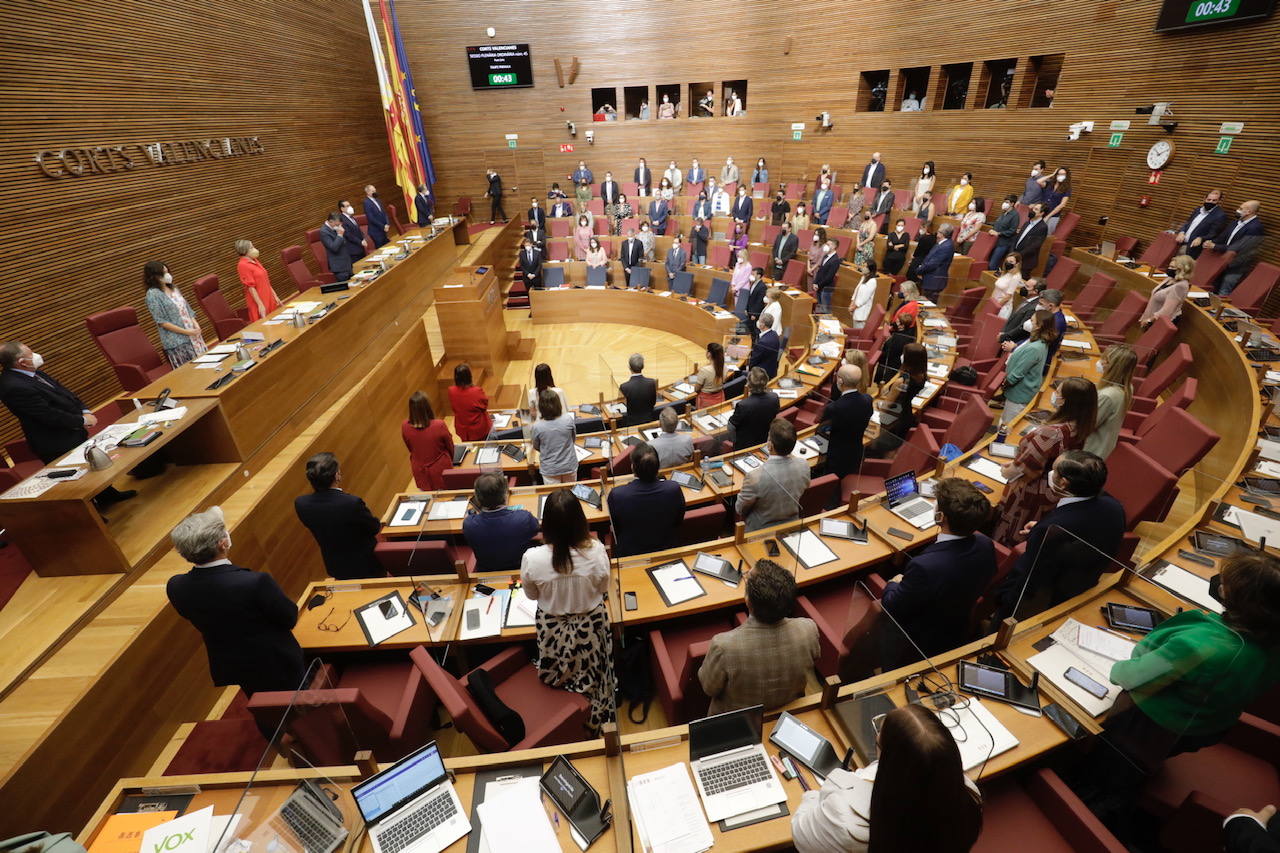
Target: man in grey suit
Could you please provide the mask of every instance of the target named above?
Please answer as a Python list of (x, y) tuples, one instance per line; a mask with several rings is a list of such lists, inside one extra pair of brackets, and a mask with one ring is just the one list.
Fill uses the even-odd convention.
[(798, 248), (798, 237), (793, 233), (790, 221), (784, 221), (773, 245), (772, 254), (773, 278), (780, 281), (783, 276), (788, 261), (794, 257)]
[(809, 485), (810, 471), (807, 461), (791, 455), (797, 440), (794, 426), (784, 418), (776, 418), (769, 427), (769, 456), (765, 463), (747, 474), (737, 502), (738, 513), (743, 517), (747, 532), (780, 524), (799, 521), (800, 515), (800, 498)]
[(687, 463), (693, 458), (693, 449), (692, 431), (678, 432), (678, 417), (673, 407), (665, 407), (659, 415), (660, 434), (648, 443), (658, 453), (659, 467), (664, 469)]
[(672, 286), (677, 273), (684, 271), (688, 260), (688, 256), (677, 236), (673, 241), (664, 261), (664, 266), (668, 280), (668, 288)]
[(325, 248), (329, 271), (333, 274), (336, 281), (345, 281), (351, 277), (353, 266), (351, 257), (347, 250), (343, 227), (338, 212), (334, 211), (329, 214), (324, 224), (319, 231), (320, 239)]

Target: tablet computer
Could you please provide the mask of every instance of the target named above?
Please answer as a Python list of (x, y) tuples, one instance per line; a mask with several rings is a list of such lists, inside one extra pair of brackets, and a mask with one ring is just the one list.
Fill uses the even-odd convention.
[(1198, 551), (1216, 557), (1230, 557), (1238, 552), (1251, 550), (1243, 541), (1237, 538), (1202, 530), (1198, 530), (1193, 533), (1192, 541), (1193, 547)]
[(770, 742), (784, 750), (813, 772), (824, 777), (829, 776), (832, 771), (841, 767), (841, 763), (830, 741), (789, 713), (784, 711), (779, 717), (769, 737)]

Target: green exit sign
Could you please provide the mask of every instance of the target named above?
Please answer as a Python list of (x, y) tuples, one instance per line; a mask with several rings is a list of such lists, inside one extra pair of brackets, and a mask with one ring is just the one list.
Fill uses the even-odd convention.
[(489, 85), (493, 86), (516, 85), (518, 81), (516, 73), (490, 73), (488, 76)]
[(1111, 134), (1108, 144), (1108, 147), (1116, 148), (1121, 145), (1124, 133), (1116, 132)]
[(1233, 138), (1229, 136), (1220, 137), (1214, 150), (1214, 153), (1221, 154), (1227, 154), (1230, 150)]
[(793, 141), (800, 141), (802, 138), (802, 131), (798, 130), (794, 130), (792, 133), (792, 137)]
[(1193, 0), (1188, 8), (1185, 19), (1185, 23), (1199, 23), (1234, 16), (1239, 10), (1241, 0)]

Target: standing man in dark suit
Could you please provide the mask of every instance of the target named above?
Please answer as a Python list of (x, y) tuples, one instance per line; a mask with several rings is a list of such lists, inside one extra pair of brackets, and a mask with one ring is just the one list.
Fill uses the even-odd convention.
[(619, 257), (624, 273), (625, 281), (629, 286), (633, 267), (643, 264), (644, 246), (636, 236), (635, 228), (628, 228), (626, 232), (626, 239), (620, 244)]
[(753, 201), (748, 192), (745, 184), (739, 184), (731, 212), (733, 220), (741, 223), (745, 226), (749, 224), (753, 214)]
[(530, 240), (540, 252), (545, 252), (547, 236), (547, 231), (534, 225), (529, 225), (524, 232), (524, 239)]
[(862, 375), (861, 367), (846, 363), (837, 371), (836, 384), (839, 396), (824, 407), (821, 422), (830, 425), (827, 429), (828, 446), (826, 460), (826, 471), (841, 477), (859, 473), (863, 459), (865, 431), (872, 415), (872, 403), (869, 395), (858, 390)]
[(758, 335), (750, 352), (747, 368), (761, 367), (768, 377), (772, 378), (777, 374), (781, 350), (781, 340), (779, 334), (774, 328), (774, 317), (769, 314), (761, 314), (757, 321)]
[(672, 287), (677, 273), (685, 270), (688, 260), (688, 255), (677, 235), (664, 259), (664, 267), (668, 282), (668, 289)]
[(944, 222), (937, 230), (938, 240), (919, 268), (918, 273), (921, 278), (921, 288), (927, 299), (937, 304), (939, 295), (947, 286), (950, 266), (955, 253), (955, 246), (951, 237), (954, 226), (949, 222)]
[(798, 238), (793, 232), (790, 220), (783, 222), (773, 244), (772, 252), (773, 278), (777, 280), (782, 280), (788, 262), (794, 257), (798, 248)]
[(1019, 231), (1020, 217), (1015, 207), (1017, 200), (1016, 194), (1008, 194), (1001, 205), (1002, 212), (992, 225), (992, 230), (997, 237), (987, 268), (994, 271), (999, 269), (1003, 260), (1011, 249)]
[(831, 180), (823, 178), (819, 189), (815, 193), (811, 207), (813, 212), (812, 221), (814, 225), (825, 225), (834, 202), (834, 194), (831, 188)]
[(530, 290), (543, 288), (542, 270), (542, 253), (530, 237), (526, 237), (523, 241), (518, 263), (523, 274), (523, 278), (526, 288)]
[(303, 652), (292, 632), (297, 620), (297, 607), (269, 574), (237, 566), (227, 558), (232, 542), (220, 507), (215, 506), (206, 511), (186, 517), (170, 533), (175, 549), (194, 566), (187, 573), (173, 576), (167, 582), (167, 597), (179, 615), (188, 620), (203, 636), (213, 683), (218, 686), (237, 685), (249, 695), (262, 691), (292, 691), (301, 688), (306, 669)]
[(690, 215), (695, 219), (710, 220), (713, 214), (712, 206), (705, 189), (700, 191), (698, 196), (695, 201)]
[[(967, 641), (969, 618), (975, 603), (996, 570), (995, 550), (990, 538), (976, 531), (990, 518), (991, 504), (971, 482), (956, 476), (940, 480), (936, 489), (937, 511), (935, 518), (941, 527), (936, 541), (914, 555), (902, 572), (889, 581), (881, 598), (882, 605), (913, 643), (930, 656), (961, 645)], [(890, 667), (901, 666), (920, 658), (911, 642), (893, 643), (895, 655)]]
[(531, 206), (527, 213), (527, 221), (541, 230), (546, 228), (546, 213), (541, 207), (540, 201), (536, 196), (531, 199)]
[(1238, 222), (1228, 223), (1214, 241), (1203, 242), (1205, 248), (1223, 251), (1234, 251), (1236, 255), (1226, 268), (1219, 284), (1219, 293), (1225, 296), (1230, 294), (1253, 265), (1254, 258), (1264, 236), (1263, 224), (1258, 218), (1260, 201), (1252, 200), (1243, 203), (1237, 211)]
[(295, 498), (295, 511), (300, 521), (309, 529), (319, 546), (329, 577), (343, 580), (385, 576), (385, 572), (373, 555), (381, 522), (369, 510), (361, 498), (346, 493), (340, 488), (341, 472), (338, 461), (332, 453), (322, 452), (311, 457), (306, 464), (306, 475), (314, 493)]
[(427, 227), (432, 223), (434, 211), (434, 200), (427, 185), (421, 184), (415, 197), (415, 208), (417, 219), (418, 227)]
[(485, 195), (491, 199), (491, 216), (490, 225), (500, 221), (505, 223), (507, 219), (503, 205), (503, 186), (501, 177), (496, 170), (489, 168), (486, 174), (488, 185)]
[(1020, 289), (1019, 295), (1024, 301), (1012, 311), (998, 338), (1001, 344), (1011, 340), (1015, 344), (1027, 339), (1030, 334), (1025, 327), (1038, 309), (1049, 307), (1041, 300), (1046, 290), (1046, 285), (1043, 279), (1029, 278)]
[(742, 449), (762, 444), (766, 441), (770, 425), (780, 412), (780, 401), (776, 393), (768, 389), (769, 376), (762, 368), (756, 367), (748, 372), (745, 392), (735, 405), (728, 422), (728, 439), (734, 443), (735, 449)]
[(340, 214), (335, 211), (330, 213), (319, 231), (320, 240), (326, 251), (326, 258), (330, 272), (334, 275), (336, 281), (345, 281), (352, 276), (352, 260), (347, 248), (345, 236), (345, 229), (341, 222)]
[(1221, 232), (1227, 221), (1226, 213), (1220, 207), (1222, 192), (1218, 189), (1212, 189), (1207, 194), (1203, 204), (1194, 209), (1187, 219), (1175, 233), (1175, 240), (1190, 257), (1197, 258), (1201, 252), (1203, 243)]
[(657, 235), (665, 235), (668, 218), (670, 214), (670, 204), (667, 200), (660, 198), (656, 198), (649, 203), (648, 212), (648, 217), (650, 221), (653, 233)]
[[(42, 356), (19, 341), (9, 341), (0, 346), (0, 399), (17, 420), (32, 452), (45, 464), (51, 463), (88, 440), (88, 429), (97, 424), (97, 419), (75, 394), (41, 369), (44, 363)], [(99, 508), (136, 496), (135, 490), (121, 491), (109, 486), (95, 498)]]
[(1119, 550), (1126, 527), (1125, 511), (1121, 504), (1103, 490), (1107, 477), (1106, 463), (1094, 454), (1081, 450), (1069, 450), (1059, 455), (1052, 466), (1048, 482), (1050, 490), (1058, 498), (1056, 506), (1036, 522), (1029, 523), (1021, 532), (1027, 539), (1026, 550), (995, 593), (998, 603), (996, 621), (1007, 617), (1026, 618), (1077, 595), (1096, 584), (1102, 574), (1117, 567), (1111, 560)]
[(339, 203), (339, 208), (342, 212), (343, 236), (348, 256), (353, 264), (365, 256), (365, 235), (355, 218), (355, 207), (348, 201), (342, 199)]
[(705, 265), (707, 257), (707, 247), (710, 236), (710, 232), (707, 225), (708, 217), (701, 215), (695, 215), (689, 236), (691, 247), (690, 251), (692, 263)]
[(813, 285), (817, 302), (816, 311), (820, 313), (830, 313), (831, 300), (835, 285), (836, 274), (840, 266), (841, 261), (836, 251), (836, 241), (828, 239), (823, 246), (823, 256), (814, 272)]
[(882, 182), (876, 195), (872, 202), (871, 213), (873, 217), (877, 215), (890, 213), (894, 207), (895, 197), (892, 187), (891, 181), (886, 179)]
[(387, 213), (378, 198), (378, 194), (374, 185), (365, 185), (364, 190), (363, 210), (367, 223), (369, 237), (373, 242), (376, 249), (388, 243), (387, 231), (389, 220)]
[(594, 183), (594, 177), (592, 171), (585, 163), (585, 161), (579, 161), (578, 166), (570, 176), (570, 179), (575, 187), (585, 180), (589, 184)]
[(615, 204), (620, 194), (620, 187), (617, 181), (614, 180), (611, 172), (606, 172), (604, 180), (601, 183), (601, 197), (605, 206)]
[(691, 162), (691, 166), (686, 175), (686, 183), (693, 184), (704, 184), (706, 179), (706, 172), (700, 165), (698, 159), (694, 158)]
[(655, 379), (647, 378), (643, 374), (645, 364), (644, 357), (639, 354), (632, 354), (629, 359), (630, 378), (619, 386), (624, 397), (627, 412), (623, 420), (623, 426), (631, 426), (651, 422), (657, 418), (654, 409), (657, 398), (657, 383)]
[(1041, 217), (1042, 205), (1038, 203), (1029, 206), (1026, 223), (1022, 226), (1013, 242), (1012, 250), (1018, 253), (1022, 259), (1022, 271), (1025, 277), (1032, 275), (1038, 266), (1041, 247), (1048, 235), (1047, 226)]
[(669, 549), (677, 545), (677, 534), (685, 515), (686, 503), (682, 487), (673, 481), (658, 478), (660, 466), (658, 453), (649, 443), (640, 443), (631, 450), (630, 459), (635, 479), (610, 491), (607, 499), (608, 511), (615, 538), (615, 556), (621, 557)]
[(647, 166), (645, 158), (641, 157), (639, 161), (638, 165), (633, 174), (634, 180), (637, 186), (637, 195), (647, 196), (651, 194), (652, 178), (652, 172)]
[(881, 156), (880, 152), (874, 152), (868, 165), (865, 167), (861, 177), (861, 186), (866, 187), (878, 187), (882, 185), (886, 176), (886, 170), (884, 165), (881, 161)]
[(751, 278), (747, 286), (747, 295), (745, 309), (748, 325), (752, 331), (753, 341), (758, 334), (758, 320), (765, 307), (765, 298), (767, 287), (763, 274), (763, 268), (755, 267), (752, 271)]

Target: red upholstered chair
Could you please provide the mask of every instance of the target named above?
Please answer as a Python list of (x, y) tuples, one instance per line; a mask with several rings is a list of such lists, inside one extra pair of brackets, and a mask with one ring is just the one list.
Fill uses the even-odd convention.
[(1114, 278), (1101, 273), (1095, 273), (1086, 283), (1070, 304), (1073, 313), (1083, 321), (1089, 322), (1108, 292), (1115, 287), (1116, 282)]
[(1145, 308), (1148, 299), (1143, 295), (1135, 291), (1128, 291), (1117, 307), (1100, 325), (1094, 334), (1096, 338), (1106, 340), (1123, 339), (1128, 329), (1134, 325)]
[(978, 636), (982, 621), (990, 618), (994, 613), (997, 602), (995, 594), (1018, 560), (1026, 552), (1026, 541), (1020, 543), (1012, 549), (998, 542), (993, 542), (996, 561), (996, 570), (975, 601), (970, 613), (969, 624), (969, 637)]
[(592, 226), (592, 233), (597, 236), (608, 236), (610, 232), (611, 221), (603, 216), (596, 216), (593, 221)]
[(333, 283), (334, 277), (327, 272), (319, 277), (313, 276), (302, 257), (302, 250), (300, 246), (288, 246), (281, 251), (281, 260), (299, 292), (318, 286), (323, 283)]
[(565, 241), (549, 240), (547, 244), (548, 254), (548, 260), (555, 261), (567, 261), (569, 256), (569, 244)]
[[(603, 199), (597, 197), (588, 200), (587, 205), (587, 210), (595, 216), (604, 216), (604, 204)], [(576, 223), (576, 215), (572, 221)]]
[(569, 217), (557, 217), (548, 219), (548, 236), (554, 238), (566, 238), (571, 237), (574, 225), (573, 220)]
[(624, 236), (628, 229), (635, 229), (638, 233), (640, 220), (636, 217), (631, 217), (627, 218), (624, 218), (621, 223), (621, 231)]
[(412, 659), (459, 730), (468, 736), (480, 752), (499, 752), (563, 744), (584, 739), (590, 704), (586, 696), (545, 686), (523, 648), (507, 648), (469, 672), (485, 670), (489, 675), (498, 698), (523, 718), (526, 737), (517, 743), (509, 743), (492, 724), (472, 697), (464, 682), (444, 670), (422, 646), (411, 651)]
[(806, 187), (803, 182), (787, 182), (785, 189), (785, 197), (789, 199), (805, 199)]
[(728, 182), (722, 185), (724, 190), (729, 196), (732, 199), (736, 197), (737, 182)]
[(338, 766), (351, 763), (355, 752), (369, 748), (379, 761), (393, 761), (422, 746), (430, 738), (437, 701), (423, 674), (409, 661), (350, 664), (324, 686), (304, 691), (268, 691), (253, 694), (247, 706), (260, 728), (275, 730), (283, 720), (285, 733), (291, 736), (290, 749), (296, 751), (308, 766)]
[(831, 234), (828, 239), (834, 239), (837, 244), (836, 251), (837, 255), (843, 259), (848, 259), (853, 245), (853, 238), (847, 235), (837, 235)]
[(1195, 853), (1221, 849), (1222, 839), (1221, 823), (1226, 817), (1240, 807), (1256, 810), (1280, 800), (1280, 726), (1246, 713), (1219, 744), (1169, 758), (1146, 784), (1139, 798), (1139, 807), (1159, 819), (1161, 849), (1181, 853)]
[(328, 264), (327, 252), (320, 238), (320, 229), (309, 229), (306, 233), (307, 242), (319, 269), (322, 273), (318, 278), (323, 282), (328, 275), (330, 282), (334, 280)]
[(966, 255), (974, 260), (972, 278), (976, 281), (981, 271), (985, 269), (996, 241), (996, 236), (994, 232), (986, 231), (981, 231), (976, 236)]
[(937, 463), (939, 447), (933, 432), (926, 424), (921, 423), (912, 430), (909, 438), (897, 451), (892, 459), (865, 459), (860, 473), (850, 474), (844, 477), (842, 483), (842, 500), (847, 501), (853, 490), (865, 495), (878, 493), (884, 489), (883, 481), (887, 478), (912, 471), (918, 474), (932, 470)]
[(806, 266), (805, 261), (794, 258), (787, 261), (782, 280), (783, 283), (792, 287), (800, 287), (804, 275), (806, 271)]
[(800, 518), (807, 518), (822, 512), (830, 506), (839, 486), (839, 478), (834, 474), (825, 474), (812, 480), (800, 497)]
[(234, 772), (250, 772), (257, 769), (269, 745), (252, 718), (233, 717), (224, 719), (201, 721), (195, 724), (161, 775), (168, 776)]
[(1106, 460), (1108, 476), (1105, 489), (1124, 506), (1128, 531), (1139, 523), (1145, 521), (1162, 521), (1170, 508), (1177, 488), (1177, 477), (1131, 443), (1119, 442)]
[(684, 186), (683, 194), (696, 199), (698, 195), (704, 188), (705, 182), (687, 182)]
[(1129, 236), (1118, 236), (1114, 238), (1115, 248), (1115, 257), (1129, 257), (1138, 243), (1137, 238)]
[(735, 620), (728, 613), (714, 613), (701, 617), (663, 623), (663, 627), (649, 631), (651, 662), (657, 698), (670, 725), (677, 725), (705, 716), (710, 702), (699, 682), (697, 674), (713, 636), (735, 627)]
[(843, 228), (849, 217), (849, 208), (845, 205), (831, 208), (828, 218), (827, 227), (832, 228)]
[(1197, 464), (1219, 440), (1219, 435), (1183, 409), (1169, 407), (1135, 442), (1136, 446), (1157, 463), (1173, 474), (1180, 477)]
[(126, 306), (99, 313), (86, 318), (86, 325), (91, 336), (113, 368), (124, 390), (130, 392), (139, 390), (171, 370), (169, 362), (158, 354), (139, 325), (135, 308)]
[(770, 269), (770, 258), (768, 250), (749, 250), (748, 255), (750, 262), (753, 267), (758, 267), (766, 270)]
[(844, 682), (858, 680), (873, 673), (877, 665), (877, 657), (871, 638), (882, 611), (878, 597), (883, 591), (882, 583), (874, 574), (867, 585), (875, 597), (859, 584), (844, 584), (826, 585), (822, 590), (810, 590), (796, 598), (796, 612), (814, 621), (819, 631), (820, 653), (816, 668), (824, 678), (836, 675)]
[(14, 471), (19, 481), (35, 473), (45, 466), (42, 461), (32, 452), (26, 439), (20, 439), (5, 444), (4, 449), (12, 462), (12, 467), (5, 470)]
[(219, 340), (229, 337), (244, 328), (247, 323), (247, 310), (245, 318), (238, 316), (231, 309), (224, 295), (221, 293), (218, 276), (209, 274), (195, 280), (193, 287), (197, 298), (204, 312), (213, 325)]
[(1277, 283), (1280, 283), (1280, 266), (1264, 262), (1258, 262), (1253, 269), (1238, 285), (1227, 298), (1233, 306), (1254, 315), (1260, 313), (1264, 304)]
[(687, 510), (677, 533), (678, 546), (691, 545), (719, 538), (725, 527), (728, 512), (724, 505), (718, 502), (709, 505)]
[(912, 216), (903, 217), (905, 231), (909, 234), (912, 241), (918, 239), (920, 230), (924, 223), (921, 218)]
[(909, 209), (914, 198), (914, 192), (910, 189), (893, 190), (894, 196), (894, 208), (901, 210), (905, 210)]
[[(474, 467), (470, 468), (449, 468), (442, 471), (443, 489), (448, 490), (457, 490), (473, 488), (476, 480), (483, 473), (489, 469)], [(514, 487), (517, 479), (513, 476), (508, 476), (509, 486)]]
[(709, 265), (721, 269), (729, 269), (729, 263), (730, 253), (728, 245), (709, 245), (708, 258)]
[(752, 185), (752, 191), (753, 197), (756, 192), (763, 193), (767, 196), (770, 190), (770, 185), (766, 182), (754, 182)]
[(1174, 351), (1159, 362), (1135, 387), (1132, 409), (1142, 413), (1149, 413), (1155, 409), (1158, 397), (1189, 369), (1194, 359), (1189, 345), (1181, 343), (1175, 347)]
[(1218, 278), (1235, 257), (1235, 251), (1204, 250), (1196, 261), (1190, 281), (1190, 287), (1212, 291), (1216, 290)]
[(621, 193), (627, 195), (629, 199), (638, 195), (639, 185), (634, 182), (619, 182), (620, 190)]
[(1158, 420), (1157, 416), (1166, 408), (1176, 408), (1187, 409), (1196, 399), (1198, 388), (1198, 380), (1194, 377), (1186, 377), (1178, 388), (1172, 392), (1153, 410), (1141, 412), (1132, 407), (1125, 418), (1120, 438), (1127, 440), (1144, 435)]
[(592, 478), (598, 480), (606, 471), (614, 476), (627, 475), (632, 473), (632, 469), (630, 456), (634, 446), (628, 445), (611, 459), (608, 466), (596, 466), (592, 468)]
[(1177, 327), (1169, 320), (1163, 317), (1159, 317), (1133, 342), (1132, 346), (1138, 358), (1140, 373), (1144, 373), (1151, 365), (1159, 353), (1172, 342), (1177, 333)]
[(1069, 258), (1060, 257), (1053, 269), (1045, 278), (1046, 288), (1055, 289), (1065, 292), (1072, 278), (1080, 266), (1079, 262)]
[(944, 429), (939, 440), (940, 446), (950, 443), (964, 451), (969, 450), (981, 439), (993, 422), (992, 411), (978, 395), (969, 395), (963, 402), (959, 403), (954, 415), (948, 419), (938, 417), (939, 409), (946, 404), (944, 400), (924, 412), (924, 421), (932, 427)]
[(1174, 234), (1167, 232), (1160, 232), (1138, 259), (1138, 264), (1148, 266), (1154, 269), (1164, 269), (1177, 250), (1178, 246)]
[[(398, 218), (397, 207), (393, 204), (387, 204), (387, 212), (390, 224), (394, 230), (395, 234), (400, 235), (404, 234), (406, 230)], [(389, 233), (393, 229), (387, 229)]]
[(475, 569), (474, 555), (469, 547), (461, 545), (452, 545), (443, 540), (397, 540), (379, 541), (375, 546), (374, 555), (389, 576), (406, 577), (417, 575), (456, 575), (456, 563), (463, 563), (464, 573), (471, 574)]
[[(1080, 214), (1073, 212), (1067, 212), (1061, 216), (1057, 226), (1051, 238), (1056, 242), (1060, 241), (1064, 243), (1069, 242), (1071, 236), (1080, 219)], [(1060, 262), (1066, 258), (1060, 258)]]
[(1124, 853), (1128, 848), (1119, 841), (1052, 770), (1040, 769), (1019, 777), (1003, 777), (983, 785), (983, 818), (980, 836), (972, 849), (973, 853), (1004, 853), (1011, 850), (1026, 850), (1038, 853)]
[(460, 196), (455, 203), (455, 210), (458, 216), (469, 216), (472, 208), (472, 198), (468, 196)]
[(762, 244), (769, 246), (771, 251), (774, 242), (781, 230), (781, 225), (764, 224), (762, 231)]
[(951, 306), (943, 310), (954, 326), (962, 326), (969, 329), (976, 308), (986, 292), (986, 288), (981, 286), (965, 289)]

